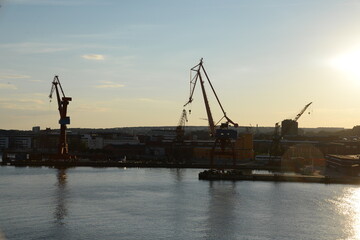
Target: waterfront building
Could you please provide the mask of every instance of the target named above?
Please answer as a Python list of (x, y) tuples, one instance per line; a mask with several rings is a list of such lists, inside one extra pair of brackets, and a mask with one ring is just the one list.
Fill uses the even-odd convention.
[(35, 134), (40, 133), (40, 126), (34, 126), (32, 129), (33, 133), (37, 133)]
[(0, 137), (0, 149), (8, 149), (9, 147), (9, 137)]
[[(254, 159), (253, 143), (253, 134), (243, 134), (238, 137), (232, 144), (234, 145), (235, 158), (237, 162), (245, 161), (249, 161)], [(212, 155), (212, 151), (214, 146), (214, 141), (209, 140), (207, 141), (197, 141), (193, 148), (193, 157), (195, 161), (203, 163), (209, 163)], [(233, 160), (232, 149), (228, 148), (223, 150), (217, 148), (213, 150), (217, 153), (214, 157), (215, 164), (228, 164), (226, 165), (232, 164)]]
[(97, 134), (85, 134), (81, 136), (81, 141), (86, 145), (84, 146), (88, 149), (103, 149), (104, 145), (104, 138), (100, 136)]
[(119, 136), (115, 134), (84, 134), (81, 136), (81, 140), (85, 145), (87, 149), (104, 149), (106, 146), (111, 145), (138, 145), (140, 142), (137, 136)]
[(14, 149), (31, 149), (32, 147), (32, 137), (30, 136), (17, 136), (10, 138), (9, 147), (9, 148)]
[(298, 122), (291, 119), (286, 119), (281, 122), (281, 135), (284, 136), (297, 136), (298, 134)]
[(337, 172), (344, 175), (351, 176), (360, 176), (360, 155), (327, 155), (326, 158), (326, 163), (327, 167), (332, 169)]

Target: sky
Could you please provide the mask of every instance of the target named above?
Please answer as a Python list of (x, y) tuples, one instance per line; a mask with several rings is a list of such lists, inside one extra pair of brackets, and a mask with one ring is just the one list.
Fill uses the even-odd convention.
[[(353, 0), (253, 0), (249, 1), (239, 0), (186, 0), (180, 1), (160, 0), (0, 0), (0, 129), (16, 129), (29, 130), (34, 126), (59, 128), (56, 98), (49, 102), (49, 95), (53, 78), (58, 75), (66, 96), (72, 98), (68, 108), (72, 128), (102, 128), (148, 126), (176, 126), (190, 94), (190, 69), (204, 59), (204, 66), (226, 112), (228, 117), (242, 126), (274, 126), (276, 122), (294, 118), (307, 103), (314, 102), (298, 121), (300, 127), (340, 127), (351, 128), (360, 123), (360, 2)], [(194, 101), (186, 110), (191, 110), (187, 124), (193, 126), (207, 125), (206, 114), (200, 87), (195, 88)], [(208, 85), (206, 87), (215, 122), (221, 119), (222, 114)]]

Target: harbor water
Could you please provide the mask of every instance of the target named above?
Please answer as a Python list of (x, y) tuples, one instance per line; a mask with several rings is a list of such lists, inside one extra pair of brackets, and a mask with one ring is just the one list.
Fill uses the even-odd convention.
[(240, 181), (236, 182), (226, 181), (206, 181), (198, 180), (199, 169), (105, 168), (91, 168), (83, 167), (65, 169), (19, 167), (3, 166), (0, 170), (0, 239), (16, 240), (29, 239), (163, 239), (247, 239), (256, 240), (281, 239), (360, 239), (360, 186), (352, 185), (303, 183), (287, 183)]

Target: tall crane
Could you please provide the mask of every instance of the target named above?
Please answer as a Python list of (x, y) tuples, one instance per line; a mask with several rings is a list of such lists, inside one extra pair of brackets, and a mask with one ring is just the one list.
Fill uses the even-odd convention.
[(60, 125), (60, 133), (58, 149), (58, 153), (59, 157), (64, 158), (68, 157), (68, 147), (66, 134), (67, 124), (70, 124), (70, 117), (67, 116), (67, 108), (69, 104), (69, 102), (73, 99), (70, 97), (66, 97), (60, 82), (58, 76), (55, 76), (52, 82), (52, 85), (49, 97), (51, 100), (54, 90), (56, 93), (56, 95), (60, 117), (59, 123)]
[(206, 92), (204, 84), (204, 79), (202, 73), (203, 72), (210, 86), (223, 113), (223, 116), (218, 122), (225, 118), (226, 119), (226, 123), (221, 124), (222, 128), (227, 128), (229, 124), (229, 123), (233, 125), (238, 128), (238, 124), (234, 122), (227, 116), (225, 111), (218, 97), (205, 69), (203, 65), (203, 60), (201, 57), (200, 63), (193, 67), (191, 70), (192, 71), (196, 72), (195, 76), (190, 80), (190, 96), (188, 101), (184, 106), (184, 107), (193, 102), (193, 96), (196, 85), (199, 79), (202, 92), (202, 93), (206, 110), (209, 127), (210, 136), (214, 137), (216, 134), (216, 127), (217, 123), (214, 122)]
[[(194, 77), (190, 79), (190, 96), (188, 102), (183, 106), (185, 107), (193, 101), (193, 96), (196, 85), (199, 79), (206, 110), (209, 127), (210, 136), (215, 139), (214, 144), (212, 148), (211, 153), (210, 165), (213, 166), (214, 162), (214, 156), (217, 155), (224, 155), (224, 154), (232, 156), (234, 166), (236, 165), (235, 146), (233, 140), (237, 138), (237, 131), (228, 128), (231, 123), (234, 127), (238, 127), (238, 124), (232, 121), (227, 115), (217, 95), (213, 86), (203, 65), (203, 60), (201, 57), (200, 63), (192, 68), (190, 70), (196, 73)], [(206, 92), (205, 85), (204, 76), (209, 84), (220, 108), (221, 108), (223, 115), (221, 119), (216, 123), (214, 122)], [(227, 122), (221, 123), (219, 130), (215, 126), (225, 118)], [(221, 151), (216, 151), (220, 147)], [(228, 151), (225, 150), (228, 149)]]

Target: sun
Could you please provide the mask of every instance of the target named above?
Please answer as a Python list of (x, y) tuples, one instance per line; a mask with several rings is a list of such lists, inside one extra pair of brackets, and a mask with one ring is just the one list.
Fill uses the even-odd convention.
[(346, 73), (352, 75), (356, 77), (360, 77), (360, 49), (358, 49), (353, 51), (342, 54), (332, 59), (331, 59), (330, 63), (333, 67)]

